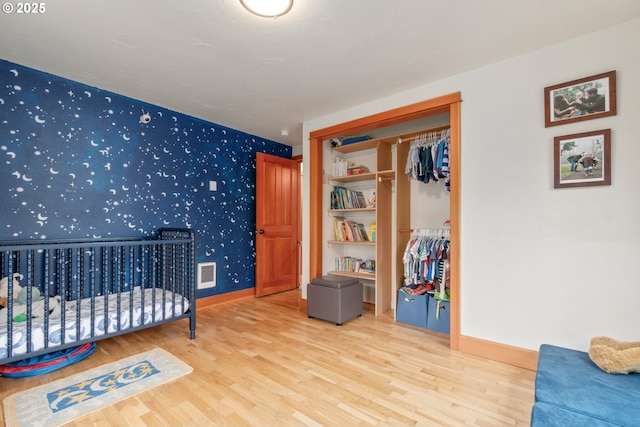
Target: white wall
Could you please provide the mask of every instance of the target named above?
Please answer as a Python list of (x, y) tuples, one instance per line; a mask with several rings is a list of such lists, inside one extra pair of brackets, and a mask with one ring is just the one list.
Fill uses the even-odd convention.
[[(640, 20), (633, 20), (621, 25), (443, 80), (305, 123), (303, 152), (308, 163), (309, 135), (311, 131), (457, 91), (462, 93), (461, 128), (461, 331), (463, 335), (535, 350), (544, 342), (585, 351), (592, 336), (605, 335), (624, 340), (640, 341), (640, 281), (636, 266), (640, 264), (640, 167), (640, 141), (637, 123), (640, 116), (640, 52)], [(612, 128), (612, 186), (553, 189), (553, 137), (607, 128)], [(617, 69), (617, 116), (544, 128), (543, 87)], [(309, 223), (305, 220), (303, 284), (309, 279)], [(309, 218), (309, 204), (306, 200), (303, 214)], [(305, 175), (304, 184), (308, 190), (309, 180)]]

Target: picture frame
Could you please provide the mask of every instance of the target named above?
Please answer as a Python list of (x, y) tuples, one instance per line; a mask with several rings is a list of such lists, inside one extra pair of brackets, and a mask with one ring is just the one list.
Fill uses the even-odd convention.
[(616, 70), (611, 71), (555, 85), (544, 88), (545, 116), (545, 127), (553, 126), (610, 116), (617, 115), (616, 84)]
[(590, 186), (611, 185), (611, 129), (605, 129), (594, 131), (554, 137), (554, 188), (581, 187)]

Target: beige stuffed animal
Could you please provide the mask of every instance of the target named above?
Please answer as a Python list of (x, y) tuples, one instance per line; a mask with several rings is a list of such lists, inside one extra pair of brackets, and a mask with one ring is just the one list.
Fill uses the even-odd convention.
[[(12, 286), (13, 291), (12, 296), (13, 299), (17, 298), (18, 294), (22, 287), (20, 286), (19, 282), (23, 277), (20, 273), (15, 273), (11, 276), (13, 277)], [(8, 277), (3, 277), (0, 281), (0, 298), (8, 298)]]
[(633, 372), (640, 372), (640, 342), (620, 342), (608, 337), (601, 336), (592, 338), (589, 350), (589, 357), (599, 368), (608, 373), (613, 374), (627, 374)]

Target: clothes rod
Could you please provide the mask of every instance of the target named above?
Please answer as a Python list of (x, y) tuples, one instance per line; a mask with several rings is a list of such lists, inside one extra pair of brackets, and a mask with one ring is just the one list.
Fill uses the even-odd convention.
[(434, 230), (449, 231), (451, 230), (447, 228), (431, 229), (425, 229), (419, 228), (415, 229), (409, 228), (411, 229), (399, 229), (398, 231), (401, 233), (411, 233), (415, 231), (426, 230)]
[[(410, 228), (408, 229), (399, 229), (398, 231), (401, 233), (409, 233), (413, 232), (417, 230), (421, 230), (421, 228), (416, 229)], [(450, 226), (451, 221), (452, 220), (448, 219), (443, 222), (443, 226)], [(449, 230), (451, 229), (443, 228), (445, 229), (440, 229), (443, 230)]]
[(408, 142), (414, 139), (416, 136), (432, 132), (439, 132), (450, 128), (450, 124), (445, 124), (447, 125), (442, 125), (413, 132), (402, 137), (398, 137), (398, 143), (400, 144), (404, 142)]

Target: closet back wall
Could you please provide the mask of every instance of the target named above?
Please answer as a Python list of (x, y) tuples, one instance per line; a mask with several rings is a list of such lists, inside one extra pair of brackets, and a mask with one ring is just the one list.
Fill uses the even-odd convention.
[[(0, 240), (137, 236), (153, 234), (158, 227), (191, 227), (198, 232), (198, 262), (217, 262), (217, 286), (199, 291), (199, 298), (254, 287), (255, 173), (255, 152), (291, 158), (291, 147), (169, 110), (5, 61), (0, 59), (0, 182), (0, 209), (3, 225), (0, 229)], [(209, 181), (217, 181), (217, 191), (209, 191)], [(143, 114), (149, 114), (151, 120), (147, 124), (139, 120)]]

